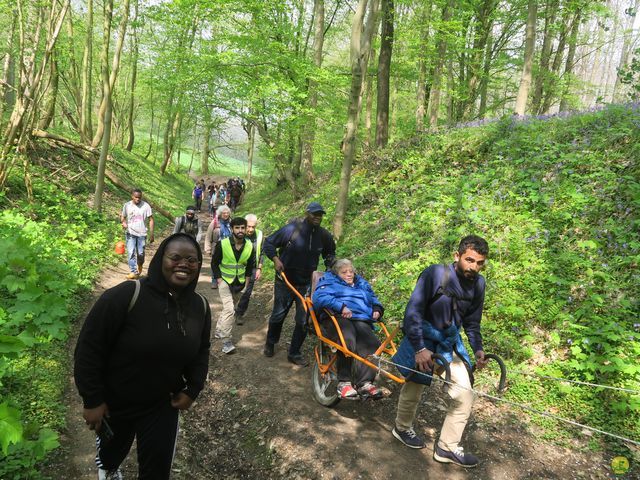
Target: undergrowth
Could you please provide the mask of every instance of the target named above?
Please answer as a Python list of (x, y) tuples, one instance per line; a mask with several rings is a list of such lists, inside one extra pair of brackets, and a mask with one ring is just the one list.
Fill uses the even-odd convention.
[[(129, 192), (123, 192), (106, 181), (103, 214), (98, 214), (91, 208), (96, 172), (94, 168), (61, 150), (43, 148), (33, 152), (31, 173), (33, 190), (33, 202), (26, 202), (21, 172), (15, 172), (9, 179), (6, 191), (0, 197), (0, 249), (3, 253), (0, 257), (0, 478), (25, 479), (41, 478), (38, 467), (49, 451), (58, 447), (58, 433), (65, 425), (65, 408), (62, 399), (70, 371), (67, 340), (74, 320), (78, 318), (93, 288), (94, 282), (106, 264), (117, 262), (113, 245), (123, 236), (118, 216), (123, 203), (130, 199)], [(177, 215), (190, 203), (191, 181), (170, 171), (163, 177), (153, 164), (116, 148), (109, 166), (125, 183), (143, 188), (146, 198)], [(171, 222), (155, 212), (156, 229), (161, 230)]]
[[(640, 249), (638, 209), (640, 205), (640, 111), (637, 106), (612, 108), (562, 119), (519, 121), (509, 117), (493, 124), (425, 136), (389, 149), (386, 154), (360, 159), (353, 171), (345, 233), (338, 246), (338, 255), (352, 258), (357, 268), (368, 278), (386, 307), (387, 322), (401, 322), (404, 308), (420, 272), (431, 263), (449, 262), (460, 238), (471, 232), (485, 237), (491, 245), (490, 260), (486, 270), (487, 290), (483, 322), (485, 349), (507, 358), (511, 372), (508, 398), (600, 429), (640, 440), (640, 395), (574, 386), (517, 374), (520, 369), (551, 376), (640, 390), (640, 307), (638, 302)], [(251, 197), (243, 211), (255, 210), (261, 217), (261, 225), (270, 234), (291, 216), (301, 215), (308, 200), (321, 201), (328, 213), (323, 224), (330, 229), (337, 192), (339, 166), (335, 163), (333, 173), (322, 176), (306, 198), (294, 200), (284, 191), (273, 196), (271, 184)], [(545, 426), (548, 436), (558, 439), (580, 435), (574, 428), (546, 421), (534, 415), (530, 419)], [(631, 454), (626, 445), (602, 436), (600, 446), (614, 453)]]

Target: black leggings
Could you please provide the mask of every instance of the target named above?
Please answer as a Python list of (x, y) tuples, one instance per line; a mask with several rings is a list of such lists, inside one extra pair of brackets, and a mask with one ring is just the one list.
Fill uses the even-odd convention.
[(113, 416), (107, 419), (114, 433), (113, 438), (105, 444), (96, 436), (97, 453), (96, 458), (96, 466), (109, 470), (113, 470), (119, 467), (130, 451), (134, 438), (137, 438), (137, 452), (139, 471), (138, 479), (159, 480), (169, 479), (175, 449), (178, 426), (178, 411), (168, 403), (130, 418), (120, 418)]
[[(374, 331), (370, 322), (357, 320), (345, 319), (340, 316), (336, 316), (344, 339), (349, 350), (356, 353), (360, 356), (365, 358), (369, 355), (375, 352), (381, 343)], [(337, 352), (337, 365), (338, 381), (343, 382), (351, 382), (354, 386), (359, 387), (368, 382), (373, 381), (376, 375), (376, 370), (372, 369), (361, 362), (356, 361), (352, 379), (352, 373), (353, 357), (346, 357), (341, 352)], [(326, 318), (325, 323), (327, 327), (327, 336), (338, 343), (340, 343), (335, 327), (331, 319)]]

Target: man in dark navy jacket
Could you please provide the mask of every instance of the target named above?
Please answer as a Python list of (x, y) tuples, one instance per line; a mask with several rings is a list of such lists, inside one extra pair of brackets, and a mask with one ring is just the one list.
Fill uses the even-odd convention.
[[(476, 466), (478, 461), (475, 456), (463, 450), (460, 441), (470, 415), (474, 399), (470, 376), (472, 361), (462, 341), (460, 331), (464, 328), (479, 369), (486, 365), (483, 349), (480, 325), (485, 293), (485, 279), (479, 273), (484, 266), (488, 252), (487, 241), (475, 235), (469, 235), (461, 240), (458, 249), (454, 254), (454, 263), (449, 265), (432, 265), (422, 272), (405, 310), (403, 329), (405, 336), (393, 360), (398, 363), (427, 373), (433, 370), (432, 353), (439, 353), (450, 363), (452, 383), (457, 384), (448, 388), (450, 398), (449, 407), (438, 440), (434, 447), (434, 460), (444, 463), (452, 463), (467, 468)], [(415, 433), (412, 426), (421, 395), (431, 378), (425, 375), (415, 375), (401, 370), (408, 378), (400, 393), (393, 436), (410, 448), (424, 448), (425, 444)]]
[[(278, 274), (284, 271), (289, 281), (302, 294), (306, 293), (310, 286), (312, 274), (317, 268), (320, 255), (324, 260), (325, 266), (329, 269), (335, 260), (336, 245), (331, 233), (320, 226), (325, 212), (322, 206), (316, 202), (312, 202), (307, 206), (304, 219), (291, 222), (266, 238), (264, 245), (264, 254), (273, 261), (275, 270)], [(308, 363), (301, 353), (300, 349), (306, 337), (306, 313), (302, 304), (280, 277), (276, 275), (274, 286), (274, 304), (270, 319), (264, 351), (265, 356), (270, 357), (274, 356), (274, 345), (279, 342), (284, 320), (293, 302), (296, 302), (295, 325), (288, 354), (288, 361), (300, 366), (306, 366)]]

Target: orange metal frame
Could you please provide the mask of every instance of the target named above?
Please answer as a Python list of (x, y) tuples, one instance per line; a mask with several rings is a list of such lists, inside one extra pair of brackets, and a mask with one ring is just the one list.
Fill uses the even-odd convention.
[[(311, 298), (303, 296), (288, 280), (284, 272), (282, 272), (281, 277), (285, 283), (300, 300), (305, 310), (309, 315), (312, 320), (315, 332), (318, 338), (324, 343), (332, 347), (341, 352), (346, 356), (352, 357), (373, 369), (378, 370), (387, 377), (399, 383), (406, 383), (403, 378), (388, 372), (367, 359), (348, 349), (337, 320), (333, 314), (325, 309), (325, 310), (333, 322), (338, 334), (339, 344), (323, 335), (320, 325), (312, 304)], [(393, 340), (394, 339), (400, 326), (397, 326), (390, 334), (384, 322), (377, 322), (386, 337), (373, 355), (377, 356), (384, 352), (390, 355), (395, 355), (397, 348)], [(320, 359), (317, 346), (315, 352), (316, 359), (319, 370), (324, 375), (331, 369), (336, 360), (336, 355), (332, 356), (328, 363), (323, 364)]]

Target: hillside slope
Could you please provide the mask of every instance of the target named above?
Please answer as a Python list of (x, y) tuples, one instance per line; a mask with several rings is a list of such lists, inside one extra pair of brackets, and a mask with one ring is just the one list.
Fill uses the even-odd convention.
[[(511, 371), (508, 398), (588, 425), (640, 440), (640, 399), (637, 394), (569, 385), (517, 373), (521, 371), (640, 390), (639, 274), (640, 244), (638, 209), (640, 202), (640, 109), (635, 104), (563, 118), (520, 121), (510, 118), (488, 125), (428, 135), (389, 149), (387, 155), (363, 158), (354, 168), (346, 233), (339, 243), (338, 255), (352, 258), (380, 295), (393, 322), (400, 321), (407, 300), (421, 270), (431, 263), (449, 261), (459, 237), (471, 232), (485, 236), (491, 245), (490, 262), (485, 274), (488, 286), (483, 326), (486, 348), (506, 358)], [(301, 213), (309, 199), (320, 200), (328, 211), (325, 225), (330, 225), (337, 192), (337, 173), (326, 175), (305, 199), (293, 200), (286, 192), (257, 194), (244, 209), (264, 213), (263, 224), (269, 232), (293, 215)], [(585, 445), (631, 456), (627, 446), (599, 436), (584, 438)], [(532, 415), (532, 420), (547, 426), (547, 434), (559, 440), (576, 435), (576, 431)]]

